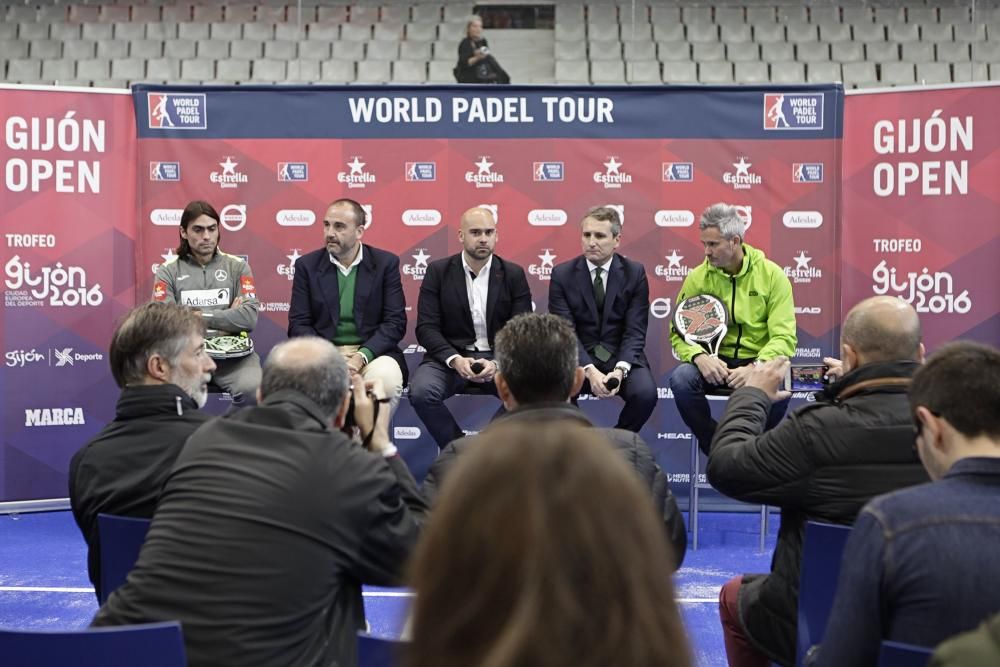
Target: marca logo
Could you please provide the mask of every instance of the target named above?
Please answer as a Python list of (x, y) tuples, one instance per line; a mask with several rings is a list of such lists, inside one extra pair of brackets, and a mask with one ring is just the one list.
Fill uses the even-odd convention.
[(247, 206), (242, 204), (231, 204), (224, 207), (220, 212), (221, 223), (224, 228), (233, 232), (241, 230), (247, 224)]
[(207, 130), (207, 107), (205, 94), (181, 93), (157, 93), (149, 92), (147, 96), (148, 118), (148, 128), (153, 129), (192, 130)]
[(277, 180), (280, 182), (304, 182), (308, 181), (308, 163), (304, 162), (277, 162)]
[(672, 391), (669, 387), (657, 387), (657, 397), (662, 400), (674, 398)]
[(671, 308), (671, 299), (662, 297), (651, 300), (649, 308), (650, 315), (657, 319), (664, 319), (670, 316)]
[(654, 270), (655, 275), (663, 277), (666, 282), (676, 282), (683, 281), (690, 271), (689, 267), (681, 264), (682, 256), (678, 254), (676, 249), (673, 249), (670, 255), (664, 256), (668, 263), (667, 265), (657, 265)]
[(567, 223), (568, 217), (566, 211), (559, 209), (533, 209), (528, 214), (528, 221), (531, 226), (561, 226)]
[(792, 177), (793, 183), (822, 183), (824, 180), (824, 163), (793, 163)]
[(313, 225), (316, 219), (315, 213), (309, 210), (295, 209), (284, 209), (278, 211), (276, 215), (276, 222), (281, 226), (300, 227)]
[(609, 156), (608, 161), (603, 163), (606, 172), (595, 171), (593, 175), (593, 181), (604, 185), (605, 189), (621, 189), (622, 184), (632, 184), (632, 176), (622, 169), (622, 163), (617, 161), (616, 156)]
[(150, 214), (150, 221), (157, 226), (179, 226), (183, 210), (181, 209), (153, 209)]
[(29, 364), (43, 361), (47, 358), (35, 349), (29, 350), (14, 350), (6, 352), (5, 359), (6, 366), (22, 368)]
[(85, 420), (82, 408), (77, 407), (75, 408), (57, 408), (25, 409), (25, 427), (51, 426), (76, 425), (85, 425)]
[(248, 176), (236, 169), (238, 163), (233, 161), (231, 156), (227, 156), (224, 162), (218, 163), (223, 172), (213, 171), (210, 174), (210, 181), (220, 186), (221, 189), (234, 189), (248, 182)]
[(149, 181), (169, 181), (176, 182), (181, 180), (180, 175), (180, 166), (179, 162), (167, 162), (151, 161), (149, 164)]
[(347, 184), (349, 189), (364, 188), (368, 185), (376, 182), (375, 175), (365, 170), (366, 162), (361, 162), (359, 156), (354, 156), (352, 161), (346, 163), (350, 172), (338, 172), (337, 181), (341, 183)]
[(693, 182), (693, 162), (666, 162), (662, 164), (662, 180), (665, 182)]
[(405, 180), (409, 182), (431, 182), (436, 181), (436, 162), (430, 161), (428, 162), (405, 162)]
[(533, 180), (537, 182), (542, 181), (564, 181), (564, 162), (533, 162)]
[(74, 348), (65, 348), (61, 349), (51, 348), (49, 355), (49, 365), (57, 367), (72, 366), (77, 362), (85, 363), (95, 361), (102, 361), (104, 357), (101, 353), (94, 353), (88, 354), (74, 353)]
[(407, 440), (418, 439), (421, 435), (421, 431), (419, 427), (409, 426), (397, 426), (399, 427), (394, 427), (393, 432), (394, 439), (401, 440)]
[(792, 228), (799, 228), (806, 229), (819, 228), (823, 222), (823, 215), (817, 211), (788, 211), (783, 215), (782, 220), (785, 227)]
[(476, 188), (493, 188), (495, 184), (504, 182), (504, 178), (502, 174), (493, 171), (492, 167), (494, 163), (489, 161), (487, 156), (480, 156), (479, 162), (474, 163), (477, 168), (477, 172), (468, 171), (464, 174), (466, 182), (475, 184)]
[(785, 265), (784, 270), (785, 275), (789, 277), (793, 283), (811, 283), (813, 279), (817, 279), (822, 277), (822, 271), (815, 267), (809, 266), (813, 258), (807, 255), (801, 249), (799, 255), (793, 258), (796, 263), (795, 270)]
[(695, 220), (694, 212), (687, 210), (658, 210), (654, 216), (654, 221), (657, 226), (666, 227), (688, 227), (693, 225)]
[(432, 255), (426, 253), (426, 248), (418, 248), (417, 253), (411, 255), (414, 260), (415, 264), (404, 264), (401, 268), (403, 274), (411, 276), (413, 280), (418, 281), (423, 280), (427, 269), (427, 265)]
[(404, 211), (401, 217), (404, 225), (409, 226), (436, 226), (440, 224), (442, 220), (442, 216), (439, 210), (432, 209), (409, 209)]
[(289, 281), (293, 280), (295, 271), (295, 261), (301, 256), (298, 249), (294, 248), (290, 255), (285, 255), (288, 260), (288, 264), (280, 264), (276, 266), (276, 273), (280, 276), (285, 276)]
[(763, 126), (765, 130), (823, 130), (824, 93), (765, 93), (763, 108)]
[(807, 348), (797, 347), (794, 356), (804, 358), (822, 358), (822, 352), (820, 348), (816, 347), (811, 347)]
[(750, 171), (751, 163), (747, 161), (745, 156), (741, 156), (738, 162), (732, 164), (736, 172), (724, 172), (723, 177), (723, 182), (727, 184), (732, 185), (734, 190), (750, 190), (753, 186), (762, 184), (762, 179), (759, 175), (755, 174)]
[(541, 263), (529, 265), (528, 270), (529, 274), (537, 276), (540, 281), (547, 281), (551, 279), (551, 275), (557, 255), (551, 252), (551, 249), (545, 247), (543, 254), (537, 255)]

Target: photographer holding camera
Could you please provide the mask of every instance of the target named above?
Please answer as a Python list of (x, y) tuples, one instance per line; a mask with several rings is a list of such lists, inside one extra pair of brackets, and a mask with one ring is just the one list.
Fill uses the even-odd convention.
[(487, 41), (482, 34), (483, 26), (481, 17), (472, 15), (467, 22), (466, 36), (460, 43), (458, 49), (458, 62), (454, 70), (455, 79), (459, 83), (506, 84), (510, 84), (510, 77), (490, 53)]
[[(415, 543), (427, 509), (411, 475), (389, 438), (390, 410), (375, 408), (388, 401), (380, 381), (356, 382), (352, 389), (347, 364), (332, 343), (317, 337), (298, 337), (275, 346), (263, 367), (257, 406), (209, 422), (190, 436), (167, 481), (138, 563), (126, 584), (113, 593), (92, 624), (117, 625), (176, 619), (184, 624), (184, 639), (190, 664), (225, 664), (237, 654), (243, 664), (270, 664), (278, 655), (285, 664), (356, 664), (355, 633), (366, 626), (361, 585), (399, 586), (402, 568)], [(357, 435), (365, 442), (364, 448), (343, 433), (350, 409)]]

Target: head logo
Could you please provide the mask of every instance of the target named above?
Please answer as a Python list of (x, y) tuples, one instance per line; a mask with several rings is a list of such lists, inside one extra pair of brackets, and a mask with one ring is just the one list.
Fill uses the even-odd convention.
[(533, 162), (533, 180), (537, 182), (546, 181), (564, 181), (564, 162)]
[(214, 171), (210, 173), (210, 181), (219, 185), (221, 189), (233, 189), (238, 188), (240, 184), (244, 184), (249, 181), (247, 175), (237, 170), (238, 163), (233, 161), (231, 156), (227, 156), (224, 162), (218, 163), (223, 172)]
[(763, 126), (765, 130), (823, 130), (824, 102), (824, 93), (765, 93), (763, 108)]
[(738, 162), (731, 163), (736, 172), (724, 172), (723, 177), (723, 182), (727, 184), (732, 185), (734, 190), (749, 190), (755, 185), (761, 185), (762, 179), (759, 175), (755, 174), (750, 171), (751, 163), (747, 161), (745, 156), (741, 156)]
[(537, 276), (540, 281), (547, 281), (551, 279), (551, 275), (557, 255), (551, 252), (551, 249), (545, 247), (543, 254), (537, 255), (541, 263), (529, 265), (528, 270), (529, 274)]
[(287, 265), (283, 264), (276, 265), (276, 273), (279, 275), (286, 276), (289, 281), (293, 280), (295, 271), (295, 261), (301, 256), (298, 249), (294, 248), (291, 254), (285, 257), (289, 260)]
[(693, 182), (693, 162), (666, 162), (662, 164), (662, 182)]
[(430, 162), (405, 162), (405, 180), (408, 182), (432, 182), (436, 181), (436, 163), (432, 161)]
[(280, 182), (304, 182), (308, 181), (308, 163), (302, 162), (277, 162), (277, 180)]
[(683, 281), (690, 271), (690, 268), (681, 264), (682, 256), (678, 254), (676, 249), (673, 249), (670, 255), (664, 256), (668, 263), (667, 265), (657, 265), (655, 268), (655, 275), (663, 277), (666, 282), (676, 282)]
[(824, 179), (824, 163), (793, 163), (792, 177), (793, 183), (822, 183)]
[(82, 408), (57, 408), (25, 409), (25, 427), (52, 426), (77, 425), (85, 425), (85, 420)]
[(801, 249), (799, 255), (793, 258), (796, 263), (795, 270), (788, 266), (783, 267), (785, 274), (795, 283), (810, 283), (815, 279), (822, 278), (822, 271), (815, 267), (809, 266), (813, 258), (807, 255)]
[(347, 184), (349, 189), (364, 188), (368, 185), (376, 182), (376, 176), (364, 169), (367, 163), (361, 161), (358, 156), (354, 156), (352, 161), (346, 163), (350, 172), (338, 172), (337, 177), (337, 181), (341, 183)]
[(183, 93), (151, 93), (147, 93), (148, 125), (150, 129), (191, 130), (207, 130), (207, 107), (205, 94)]
[(632, 176), (622, 169), (622, 163), (617, 160), (616, 156), (609, 156), (608, 161), (604, 162), (605, 172), (596, 171), (593, 175), (593, 181), (604, 185), (605, 189), (621, 189), (622, 184), (632, 184)]
[(181, 180), (180, 175), (180, 166), (179, 162), (161, 162), (151, 161), (149, 164), (149, 181), (165, 181), (176, 182)]
[(247, 219), (247, 206), (242, 204), (231, 204), (224, 207), (220, 212), (221, 224), (226, 229), (233, 232), (241, 230), (246, 225)]
[(401, 268), (403, 274), (411, 276), (413, 280), (418, 281), (423, 280), (427, 269), (427, 265), (432, 255), (427, 253), (425, 248), (418, 248), (417, 252), (411, 255), (415, 264), (404, 264)]
[(494, 163), (489, 161), (488, 156), (480, 156), (480, 160), (475, 163), (477, 170), (476, 172), (468, 171), (464, 174), (466, 182), (475, 184), (476, 188), (493, 188), (495, 184), (503, 183), (504, 179), (503, 175), (493, 170)]

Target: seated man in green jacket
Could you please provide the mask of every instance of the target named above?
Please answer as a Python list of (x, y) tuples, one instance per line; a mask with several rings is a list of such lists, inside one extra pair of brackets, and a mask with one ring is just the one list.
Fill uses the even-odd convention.
[[(746, 227), (735, 206), (717, 202), (702, 213), (699, 226), (706, 259), (688, 274), (674, 304), (692, 296), (710, 294), (721, 300), (727, 310), (729, 325), (717, 357), (709, 355), (701, 346), (689, 343), (675, 330), (671, 330), (671, 342), (682, 363), (672, 373), (669, 382), (680, 415), (697, 439), (702, 451), (707, 454), (716, 427), (706, 396), (706, 391), (742, 387), (753, 364), (781, 356), (794, 357), (797, 338), (791, 284), (781, 268), (765, 256), (763, 252), (744, 243)], [(772, 428), (785, 414), (789, 398), (773, 403), (766, 428)]]

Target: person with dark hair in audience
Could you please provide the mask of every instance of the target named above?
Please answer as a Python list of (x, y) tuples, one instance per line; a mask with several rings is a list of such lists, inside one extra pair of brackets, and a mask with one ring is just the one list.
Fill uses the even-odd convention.
[(210, 346), (208, 354), (216, 356), (217, 366), (212, 379), (213, 383), (230, 394), (236, 404), (251, 402), (260, 382), (261, 366), (259, 357), (250, 345), (243, 345), (230, 351), (213, 351), (211, 343), (214, 338), (245, 337), (256, 327), (259, 307), (253, 276), (247, 260), (220, 250), (220, 215), (207, 201), (191, 201), (181, 214), (179, 230), (180, 241), (175, 256), (167, 260), (156, 269), (152, 301), (178, 303), (188, 307), (205, 319)]
[(207, 385), (216, 366), (204, 351), (204, 320), (191, 310), (175, 304), (150, 302), (135, 308), (121, 322), (112, 336), (109, 353), (112, 375), (121, 390), (114, 419), (72, 457), (69, 470), (69, 497), (73, 515), (88, 545), (88, 572), (99, 598), (101, 589), (100, 550), (97, 518), (99, 514), (152, 518), (164, 483), (187, 438), (211, 417), (199, 410), (207, 400)]
[(466, 26), (466, 35), (458, 45), (458, 62), (454, 70), (455, 79), (459, 83), (502, 84), (510, 84), (510, 78), (508, 74), (499, 64), (491, 53), (486, 39), (483, 35), (483, 25), (482, 18), (476, 14), (468, 18)]
[(598, 430), (564, 420), (536, 421), (513, 420), (487, 429), (449, 476), (408, 569), (408, 582), (416, 592), (412, 610), (412, 640), (406, 649), (407, 667), (528, 667), (560, 665), (579, 667), (687, 667), (693, 662), (668, 572), (672, 557), (660, 521), (633, 469), (614, 452)]
[(325, 247), (296, 259), (288, 320), (288, 336), (319, 336), (332, 341), (345, 358), (352, 374), (358, 374), (365, 380), (380, 379), (392, 401), (390, 405), (394, 413), (407, 376), (407, 366), (398, 345), (406, 330), (405, 298), (399, 272), (399, 258), (390, 252), (362, 243), (367, 221), (366, 211), (356, 200), (342, 198), (330, 204), (323, 217)]
[[(508, 412), (486, 428), (487, 432), (496, 426), (509, 423), (539, 424), (553, 421), (589, 427), (594, 426), (580, 409), (569, 402), (577, 393), (583, 381), (583, 369), (577, 365), (576, 338), (572, 328), (565, 319), (550, 314), (528, 313), (513, 318), (497, 333), (495, 351), (499, 370), (494, 379), (500, 397)], [(652, 495), (655, 507), (662, 517), (675, 555), (673, 569), (678, 569), (685, 555), (687, 539), (686, 528), (665, 474), (657, 464), (648, 445), (638, 434), (621, 429), (597, 429), (636, 471)], [(433, 503), (439, 486), (458, 458), (471, 448), (477, 447), (481, 437), (460, 438), (448, 445), (433, 464), (423, 484), (423, 492), (429, 503)]]
[[(331, 342), (315, 337), (299, 337), (274, 346), (264, 366), (257, 405), (209, 422), (189, 439), (168, 480), (139, 558), (126, 583), (113, 593), (92, 622), (96, 627), (178, 619), (182, 624), (187, 657), (192, 667), (226, 665), (334, 665), (350, 667), (356, 664), (356, 632), (366, 626), (361, 584), (397, 585), (427, 509), (413, 479), (388, 436), (389, 410), (376, 408), (389, 402), (379, 382), (350, 384), (347, 364)], [(353, 399), (351, 417), (364, 438), (364, 447), (341, 432)]]
[(779, 664), (792, 665), (795, 661), (798, 590), (804, 531), (807, 520), (850, 525), (866, 502), (874, 496), (928, 480), (912, 447), (912, 421), (906, 391), (923, 358), (920, 323), (914, 308), (896, 297), (867, 298), (849, 310), (841, 330), (841, 364), (830, 371), (839, 378), (816, 396), (816, 401), (793, 412), (771, 430), (765, 430), (772, 403), (789, 395), (779, 389), (790, 364), (785, 357), (774, 358), (756, 367), (748, 374), (745, 385), (733, 392), (712, 441), (707, 470), (709, 482), (722, 493), (738, 500), (781, 507), (781, 524), (770, 573), (737, 576), (724, 585), (720, 594), (720, 613), (729, 664), (734, 666)]
[(586, 373), (582, 391), (602, 400), (618, 395), (625, 401), (615, 426), (638, 433), (651, 415), (657, 403), (657, 389), (645, 352), (649, 310), (649, 287), (643, 264), (615, 252), (621, 241), (622, 223), (618, 211), (612, 207), (595, 207), (588, 211), (580, 223), (582, 255), (553, 267), (549, 290), (549, 311), (570, 321), (576, 333), (579, 363)]
[(497, 369), (493, 352), (495, 334), (512, 316), (532, 311), (532, 298), (523, 268), (496, 255), (494, 251), (498, 238), (496, 221), (493, 212), (487, 208), (477, 207), (468, 210), (462, 216), (458, 237), (464, 249), (459, 253), (430, 263), (421, 286), (418, 301), (418, 317), (415, 332), (418, 343), (426, 349), (422, 362), (415, 372), (409, 387), (409, 398), (414, 411), (427, 428), (440, 449), (464, 434), (444, 402), (470, 384), (496, 396), (493, 378)]
[(830, 666), (874, 667), (878, 662), (881, 641), (888, 640), (930, 647), (958, 633), (970, 631), (1000, 609), (1000, 385), (1000, 350), (964, 340), (943, 346), (914, 374), (908, 400), (915, 420), (913, 435), (917, 452), (933, 482), (880, 496), (869, 502), (859, 514), (845, 549), (835, 602), (815, 665)]

